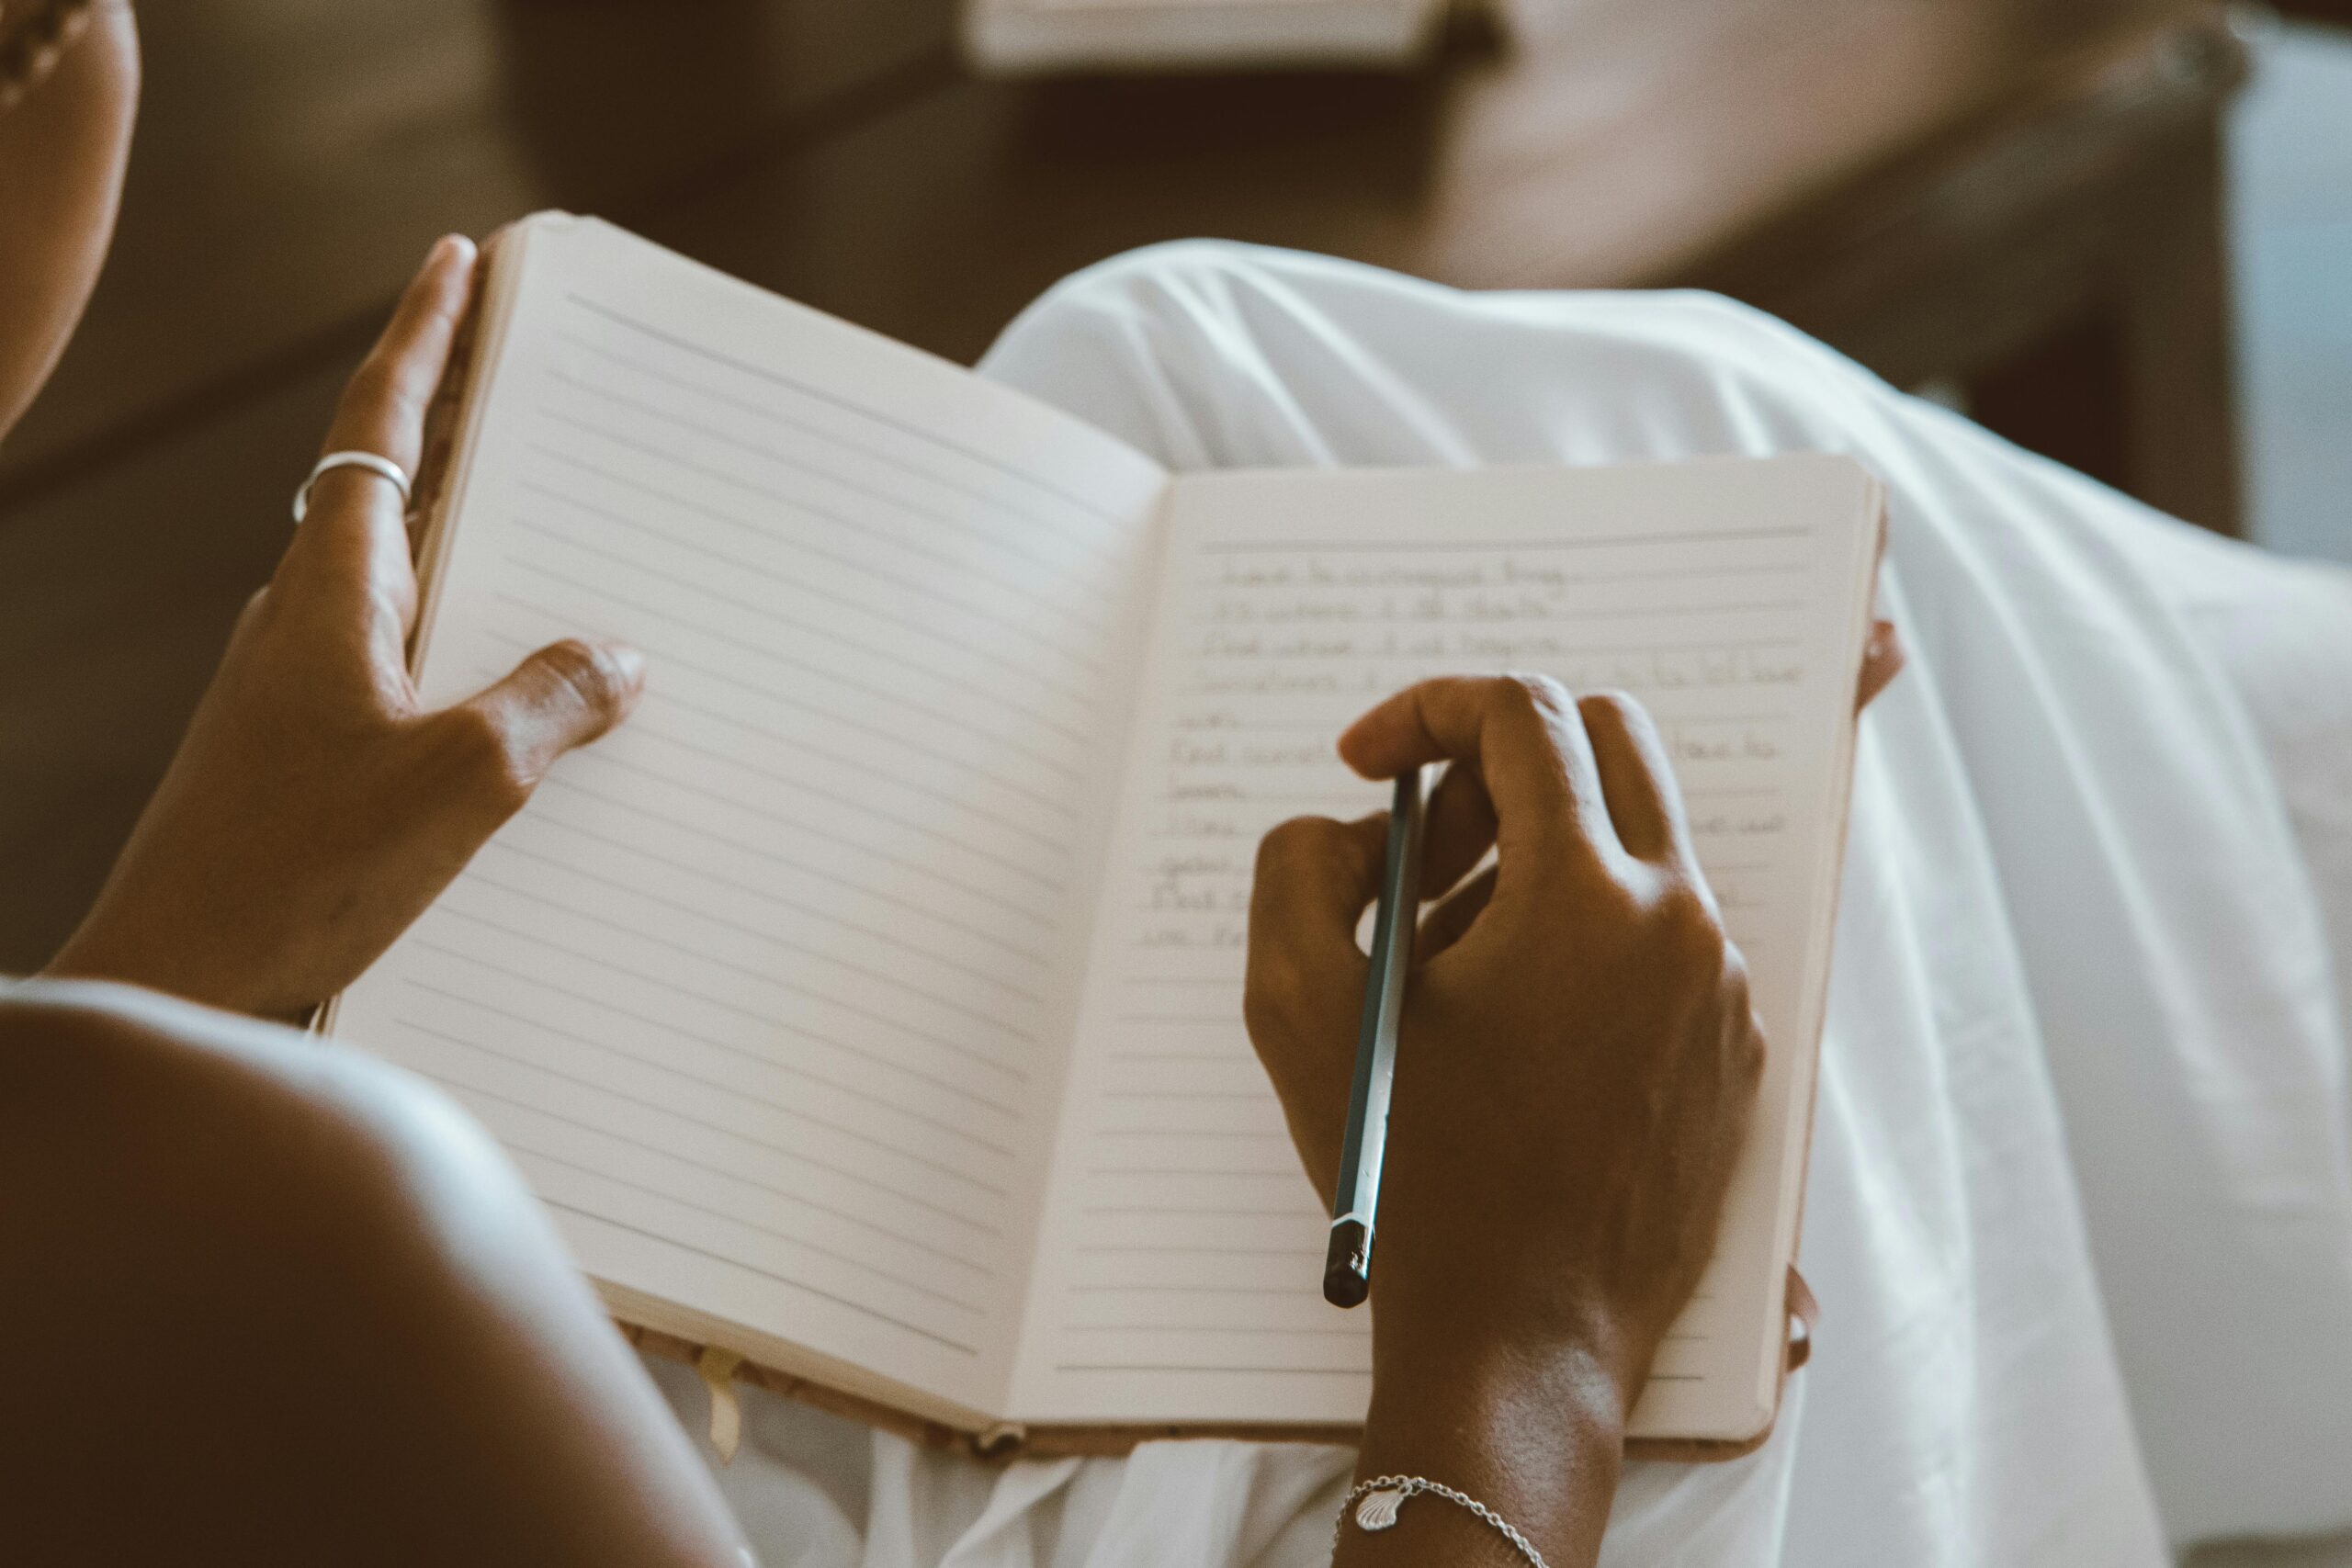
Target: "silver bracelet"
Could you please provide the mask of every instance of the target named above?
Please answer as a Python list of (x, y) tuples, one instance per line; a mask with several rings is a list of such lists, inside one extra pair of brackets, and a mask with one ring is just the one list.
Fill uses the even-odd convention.
[(1343, 1499), (1340, 1517), (1335, 1529), (1335, 1551), (1351, 1512), (1358, 1529), (1374, 1533), (1392, 1528), (1397, 1521), (1399, 1508), (1408, 1498), (1421, 1493), (1438, 1495), (1463, 1507), (1501, 1534), (1533, 1568), (1549, 1568), (1544, 1557), (1524, 1535), (1492, 1509), (1450, 1486), (1421, 1477), (1386, 1475), (1359, 1483)]

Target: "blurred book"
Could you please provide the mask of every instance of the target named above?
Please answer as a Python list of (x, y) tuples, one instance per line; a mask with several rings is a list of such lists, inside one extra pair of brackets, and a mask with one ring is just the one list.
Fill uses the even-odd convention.
[(1430, 51), (1450, 0), (964, 0), (962, 32), (966, 53), (979, 71), (1000, 74), (1102, 71), (1143, 72), (1300, 65), (1373, 66), (1407, 64)]

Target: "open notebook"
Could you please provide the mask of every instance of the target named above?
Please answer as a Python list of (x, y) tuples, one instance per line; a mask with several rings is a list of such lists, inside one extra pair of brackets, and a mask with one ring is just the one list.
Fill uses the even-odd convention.
[(1669, 738), (1702, 850), (1776, 1049), (1715, 1262), (1633, 1418), (1637, 1438), (1740, 1444), (1768, 1429), (1777, 1400), (1854, 730), (1852, 705), (1881, 525), (1877, 485), (1832, 457), (1627, 468), (1170, 473), (1117, 440), (969, 373), (717, 274), (598, 221), (546, 214), (495, 245), (461, 429), (428, 540), (417, 670), (428, 703), (458, 700), (561, 635), (618, 635), (650, 654), (648, 694), (628, 726), (558, 765), (535, 799), (334, 1010), (332, 1032), (441, 1082), (513, 1153), (620, 1316), (952, 1427), (1352, 1427), (1366, 1407), (1368, 1319), (1319, 1299), (1326, 1224), (1239, 1021), (1245, 916), (1255, 840), (1286, 816), (1377, 812), (1387, 792), (1345, 773), (1331, 742), (1374, 699), (1430, 673), (1531, 669), (1640, 694)]

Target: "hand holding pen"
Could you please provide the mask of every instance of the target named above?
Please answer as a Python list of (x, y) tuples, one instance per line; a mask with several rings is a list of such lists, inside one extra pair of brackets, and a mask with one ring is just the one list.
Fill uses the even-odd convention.
[[(1377, 1405), (1424, 1403), (1432, 1418), (1514, 1367), (1513, 1384), (1540, 1387), (1548, 1359), (1566, 1356), (1629, 1403), (1706, 1261), (1764, 1059), (1743, 967), (1702, 880), (1661, 740), (1643, 710), (1621, 695), (1573, 700), (1548, 680), (1447, 679), (1417, 685), (1371, 710), (1341, 738), (1341, 756), (1364, 777), (1393, 780), (1431, 762), (1452, 763), (1427, 803), (1420, 897), (1442, 899), (1420, 921), (1402, 1006), (1371, 1280)], [(1388, 817), (1351, 823), (1306, 818), (1278, 827), (1261, 847), (1251, 921), (1247, 1019), (1307, 1167), (1327, 1202), (1335, 1193), (1370, 964), (1355, 931), (1387, 868)]]

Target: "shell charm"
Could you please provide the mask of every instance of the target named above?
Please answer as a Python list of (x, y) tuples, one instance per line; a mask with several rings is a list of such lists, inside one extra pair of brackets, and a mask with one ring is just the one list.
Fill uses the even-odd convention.
[(1367, 1531), (1385, 1530), (1396, 1525), (1405, 1493), (1398, 1489), (1382, 1489), (1370, 1492), (1362, 1500), (1356, 1511), (1356, 1522), (1359, 1528)]
[(1347, 1494), (1334, 1529), (1336, 1546), (1348, 1519), (1347, 1503), (1355, 1503), (1353, 1517), (1358, 1528), (1368, 1532), (1384, 1531), (1396, 1525), (1401, 1504), (1408, 1498), (1423, 1493), (1440, 1496), (1464, 1508), (1501, 1535), (1531, 1568), (1549, 1568), (1543, 1555), (1526, 1537), (1491, 1508), (1458, 1490), (1421, 1476), (1385, 1475), (1360, 1483)]

